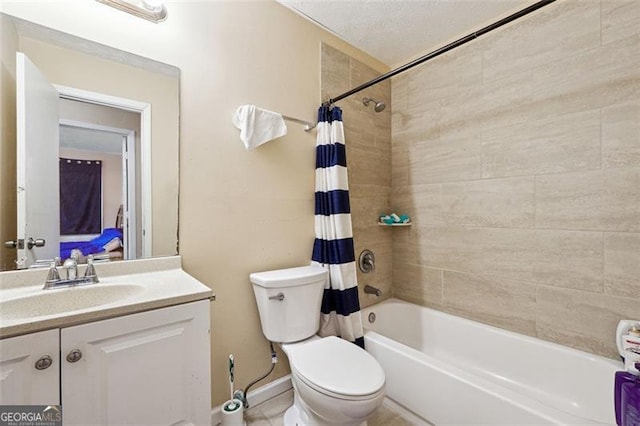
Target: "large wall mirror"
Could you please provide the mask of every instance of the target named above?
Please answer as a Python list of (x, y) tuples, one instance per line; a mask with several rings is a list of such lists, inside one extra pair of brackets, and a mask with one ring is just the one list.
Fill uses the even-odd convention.
[(52, 258), (79, 255), (82, 260), (90, 253), (105, 261), (177, 254), (178, 197), (179, 68), (92, 42), (0, 13), (2, 32), (2, 94), (0, 164), (0, 223), (1, 227), (0, 270), (19, 269), (47, 265)]

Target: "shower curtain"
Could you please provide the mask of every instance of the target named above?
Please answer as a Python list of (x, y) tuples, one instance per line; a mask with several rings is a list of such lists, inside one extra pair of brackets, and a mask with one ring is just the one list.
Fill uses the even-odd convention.
[(338, 107), (321, 106), (318, 113), (316, 153), (315, 202), (315, 240), (313, 250), (312, 261), (324, 265), (328, 265), (330, 278), (325, 287), (321, 309), (321, 319), (320, 336), (337, 335), (364, 348), (363, 330), (358, 295), (354, 246), (350, 210), (347, 169), (342, 118), (342, 110)]

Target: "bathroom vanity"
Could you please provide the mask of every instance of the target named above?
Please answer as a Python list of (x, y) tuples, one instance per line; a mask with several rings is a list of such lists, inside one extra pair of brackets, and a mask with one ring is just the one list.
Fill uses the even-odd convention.
[[(10, 282), (14, 277), (0, 279), (0, 405), (62, 405), (64, 424), (210, 424), (210, 301), (213, 297), (211, 290), (181, 270), (179, 257), (172, 257), (97, 266), (100, 283), (77, 288), (42, 290), (42, 284), (27, 286)], [(123, 269), (132, 268), (135, 272), (111, 276)]]

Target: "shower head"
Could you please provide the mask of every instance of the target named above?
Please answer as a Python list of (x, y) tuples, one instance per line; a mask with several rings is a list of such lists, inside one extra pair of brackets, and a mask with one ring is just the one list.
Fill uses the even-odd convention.
[(383, 111), (386, 107), (386, 105), (384, 102), (375, 100), (375, 99), (369, 97), (365, 97), (361, 100), (365, 106), (368, 106), (370, 102), (374, 102), (374, 110), (375, 112), (379, 112)]

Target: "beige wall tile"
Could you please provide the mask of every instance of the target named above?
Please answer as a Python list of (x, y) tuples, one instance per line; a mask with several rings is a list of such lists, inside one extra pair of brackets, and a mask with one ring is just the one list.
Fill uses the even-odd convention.
[(410, 78), (410, 73), (406, 72), (395, 76), (390, 79), (391, 85), (391, 104), (395, 107), (403, 110), (408, 108), (408, 101)]
[(475, 320), (514, 331), (529, 335), (535, 335), (536, 330), (535, 325), (536, 289), (535, 284), (498, 278), (481, 276), (448, 271), (443, 271), (443, 305), (446, 311)]
[[(391, 234), (392, 244), (392, 265), (398, 265), (406, 263), (410, 263), (417, 264), (417, 259), (416, 254), (409, 249), (409, 240), (411, 227), (401, 227), (397, 228), (384, 228)], [(393, 268), (394, 273), (396, 268)]]
[(442, 105), (438, 122), (440, 135), (444, 137), (459, 137), (463, 135), (478, 134), (478, 129), (504, 126), (529, 120), (527, 112), (532, 100), (532, 85), (531, 70), (509, 76), (502, 79), (475, 86), (467, 86), (440, 101)]
[[(391, 129), (392, 113), (393, 107), (392, 107), (390, 98), (387, 94), (386, 96), (379, 98), (384, 101), (387, 107), (382, 112), (376, 113), (374, 111), (374, 118), (375, 134), (376, 148), (390, 151), (391, 147)], [(390, 93), (390, 85), (387, 83), (386, 93)], [(369, 108), (373, 109), (370, 104)]]
[(467, 55), (443, 55), (432, 60), (425, 66), (418, 66), (409, 73), (408, 108), (419, 108), (426, 98), (431, 100), (451, 97), (467, 87), (475, 87), (482, 83), (482, 57), (479, 51), (471, 52)]
[(605, 233), (604, 238), (604, 289), (607, 294), (636, 298), (640, 298), (640, 233)]
[(418, 184), (477, 179), (481, 178), (482, 169), (481, 142), (480, 137), (473, 135), (469, 135), (464, 138), (431, 140), (411, 145), (409, 149), (409, 183), (414, 185)]
[(411, 228), (407, 243), (409, 261), (434, 268), (492, 276), (569, 288), (599, 292), (603, 292), (603, 271), (602, 232), (553, 231), (509, 228), (481, 228), (454, 226), (419, 226), (414, 224)]
[(386, 214), (390, 211), (390, 186), (370, 184), (350, 184), (350, 202), (352, 217), (352, 222), (354, 229), (361, 228), (367, 228), (376, 225), (379, 215)]
[(392, 143), (393, 147), (407, 147), (417, 142), (421, 142), (436, 139), (440, 136), (440, 130), (439, 121), (442, 114), (441, 109), (441, 101), (425, 99), (421, 107), (402, 109), (395, 107), (392, 120), (395, 124), (392, 129), (393, 141)]
[(622, 231), (640, 231), (640, 167), (628, 168), (616, 168), (536, 177), (536, 227), (543, 228)]
[(409, 162), (410, 158), (408, 149), (393, 147), (391, 155), (391, 178), (393, 186), (399, 186), (408, 185), (409, 181)]
[(592, 48), (600, 45), (600, 4), (596, 1), (567, 1), (554, 4), (530, 17), (491, 35), (491, 40), (487, 42), (487, 47), (483, 53), (483, 77), (485, 81), (494, 80), (534, 68), (540, 64), (549, 63), (575, 55), (586, 49)]
[(534, 177), (518, 177), (516, 178), (493, 179), (437, 184), (414, 185), (395, 189), (392, 204), (395, 209), (410, 215), (414, 223), (421, 225), (454, 225), (516, 227), (533, 228), (534, 220)]
[(403, 262), (400, 259), (396, 264), (394, 261), (393, 290), (393, 297), (424, 306), (436, 308), (442, 308), (442, 271), (440, 270)]
[(396, 187), (393, 192), (392, 199), (392, 210), (400, 214), (408, 214), (414, 224), (421, 225), (440, 225), (444, 224), (441, 213), (441, 206), (440, 201), (442, 197), (441, 190), (441, 184), (427, 184), (425, 185), (416, 185), (400, 187)]
[(374, 183), (390, 187), (391, 183), (391, 158), (390, 154), (378, 151), (367, 149), (360, 146), (350, 145), (347, 141), (347, 158), (348, 164), (349, 182), (355, 184), (369, 184)]
[(350, 89), (350, 83), (349, 79), (350, 73), (350, 59), (348, 55), (325, 43), (321, 43), (321, 96), (322, 100), (326, 100), (330, 97), (344, 92)]
[[(601, 113), (602, 129), (602, 163), (603, 167), (616, 167), (640, 164), (640, 102), (636, 101), (631, 103), (618, 104), (602, 109)], [(640, 1), (636, 3), (640, 5)]]
[(637, 72), (640, 67), (640, 56), (637, 52), (640, 44), (640, 36), (636, 35), (619, 41), (586, 51), (581, 54), (545, 64), (533, 69), (533, 99), (540, 107), (535, 113), (541, 116), (551, 116), (607, 106), (630, 101), (637, 100), (640, 93), (640, 79)]
[[(381, 73), (373, 69), (355, 58), (351, 57), (350, 60), (350, 81), (351, 87), (355, 87), (367, 82), (379, 76)], [(366, 89), (380, 92), (384, 89), (377, 85)], [(366, 96), (365, 91), (353, 96), (354, 98)]]
[(615, 330), (619, 320), (625, 318), (637, 318), (640, 313), (637, 299), (624, 298), (586, 292), (548, 287), (538, 285), (536, 315), (537, 333), (538, 337), (582, 350), (609, 357), (619, 359), (615, 343)]
[(601, 232), (585, 232), (554, 230), (537, 230), (535, 243), (536, 257), (533, 263), (533, 274), (532, 281), (562, 287), (599, 292), (603, 292), (603, 237)]
[(482, 161), (483, 177), (496, 177), (551, 173), (567, 171), (597, 169), (600, 165), (600, 115), (598, 110), (578, 113), (499, 128), (489, 129), (482, 132)]
[[(638, 5), (622, 0), (583, 1), (569, 0), (558, 3), (482, 38), (480, 44), (454, 50), (445, 57), (410, 71), (393, 80), (391, 208), (412, 215), (413, 227), (393, 230), (393, 293), (410, 301), (529, 334), (534, 325), (540, 337), (608, 356), (615, 356), (608, 337), (617, 318), (640, 314), (638, 226), (639, 221), (640, 161), (640, 25), (635, 25)], [(444, 300), (440, 300), (433, 282), (434, 270), (444, 273)], [(607, 324), (590, 326), (602, 312)], [(531, 293), (535, 285), (541, 288), (542, 300)], [(483, 80), (478, 80), (477, 65), (481, 67)], [(565, 310), (569, 310), (572, 322), (565, 319)]]
[(483, 273), (484, 268), (484, 257), (486, 230), (482, 228), (446, 227), (442, 226), (419, 226), (415, 224), (411, 227), (408, 239), (409, 259), (416, 258), (414, 263), (435, 268), (467, 272)]
[[(356, 260), (363, 249), (371, 249), (376, 257), (376, 271), (366, 274), (357, 270), (359, 300), (362, 308), (392, 297), (392, 267), (394, 254), (392, 248), (392, 232), (377, 225), (379, 215), (389, 213), (391, 183), (391, 84), (388, 82), (377, 86), (360, 95), (347, 98), (337, 103), (343, 110), (343, 114), (349, 178), (351, 212)], [(322, 55), (322, 92), (334, 96), (373, 78), (381, 74), (361, 62), (328, 46), (323, 46)], [(372, 96), (387, 103), (387, 107), (382, 113), (375, 113), (371, 106), (365, 107), (362, 102), (362, 96)], [(364, 288), (367, 283), (382, 290), (382, 297), (364, 294)]]
[[(368, 228), (354, 229), (355, 251), (356, 261), (364, 249), (369, 249), (375, 254), (375, 271), (368, 273), (363, 273), (358, 268), (357, 272), (360, 304), (364, 307), (374, 304), (391, 297), (392, 293), (392, 266), (393, 256), (391, 242), (391, 235), (385, 232), (386, 230), (374, 224)], [(381, 290), (382, 294), (380, 297), (364, 293), (364, 288), (367, 284), (375, 287)]]
[[(343, 123), (347, 148), (347, 156), (352, 147), (356, 147), (368, 149), (375, 149), (375, 127), (374, 116), (371, 112), (367, 111), (362, 103), (354, 99), (347, 99), (338, 103), (343, 110)], [(351, 160), (348, 156), (347, 160)]]
[(482, 263), (482, 274), (491, 276), (532, 281), (534, 276), (534, 264), (538, 255), (537, 238), (535, 230), (515, 229), (483, 228), (481, 234), (481, 240), (483, 256)]
[(624, 38), (640, 34), (640, 3), (636, 0), (601, 0), (602, 45), (617, 41)]
[(441, 196), (439, 200), (439, 212), (443, 223), (480, 226), (516, 227), (524, 228), (533, 227), (534, 219), (534, 182), (533, 177), (516, 177), (518, 178), (495, 179), (489, 179), (474, 181), (441, 184)]
[(549, 231), (543, 230), (520, 229), (481, 228), (478, 232), (482, 249), (482, 274), (556, 286), (602, 292), (602, 234), (598, 232)]

